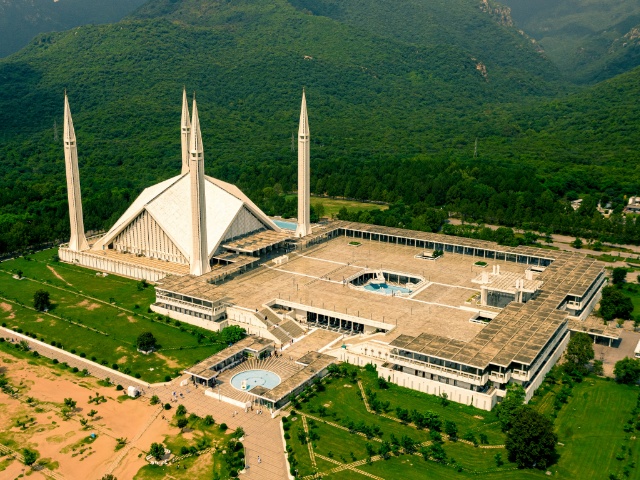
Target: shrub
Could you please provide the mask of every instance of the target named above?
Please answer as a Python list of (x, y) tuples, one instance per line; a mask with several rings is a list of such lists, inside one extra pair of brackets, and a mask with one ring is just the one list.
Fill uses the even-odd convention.
[(210, 426), (214, 424), (215, 422), (215, 421), (211, 415), (206, 415), (208, 416), (205, 416), (203, 421), (206, 426)]
[(184, 416), (187, 412), (186, 407), (183, 407), (185, 406), (181, 404), (177, 407), (176, 411), (176, 415), (179, 416)]
[(164, 379), (165, 382), (169, 382), (171, 381), (171, 377), (170, 375), (166, 375)]
[(52, 361), (53, 364), (58, 364), (59, 362), (59, 360), (54, 358)]
[(115, 363), (113, 364), (112, 365), (112, 369), (117, 370), (119, 370), (119, 365)]
[(122, 391), (123, 390), (123, 386), (119, 384), (116, 386), (116, 390), (118, 391)]
[(171, 403), (165, 403), (164, 405), (164, 409), (166, 410), (170, 410), (172, 408), (170, 404)]
[(83, 352), (81, 352), (80, 355), (81, 358), (86, 358), (86, 354)]
[(157, 395), (153, 395), (150, 400), (150, 404), (152, 405), (156, 405), (156, 404), (160, 403), (159, 397)]
[(228, 427), (226, 423), (221, 423), (219, 427), (220, 430), (224, 432), (225, 431), (229, 428)]

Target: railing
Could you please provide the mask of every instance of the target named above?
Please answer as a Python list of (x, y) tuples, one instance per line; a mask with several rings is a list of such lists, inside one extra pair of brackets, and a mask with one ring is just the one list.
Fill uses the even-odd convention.
[(480, 383), (485, 383), (486, 381), (483, 376), (476, 375), (445, 367), (410, 359), (392, 354), (388, 356), (391, 360), (398, 361), (408, 364), (409, 366), (413, 365), (422, 367), (435, 372), (436, 373), (444, 373), (468, 379)]

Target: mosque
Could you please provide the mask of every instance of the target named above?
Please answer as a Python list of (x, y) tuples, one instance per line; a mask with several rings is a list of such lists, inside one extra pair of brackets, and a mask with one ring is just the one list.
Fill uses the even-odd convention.
[[(298, 216), (295, 228), (281, 228), (235, 186), (205, 175), (203, 142), (195, 97), (190, 111), (184, 91), (181, 125), (182, 173), (145, 189), (105, 235), (86, 239), (83, 224), (76, 140), (67, 96), (64, 107), (64, 145), (71, 230), (70, 242), (60, 246), (59, 257), (64, 261), (96, 270), (155, 282), (156, 302), (150, 307), (156, 313), (215, 332), (233, 324), (244, 328), (251, 336), (188, 370), (193, 381), (208, 387), (204, 393), (241, 406), (253, 400), (277, 409), (286, 404), (291, 395), (325, 373), (332, 362), (343, 361), (359, 365), (376, 364), (378, 374), (399, 385), (490, 411), (505, 395), (508, 384), (523, 385), (527, 402), (566, 348), (571, 332), (584, 331), (598, 342), (616, 346), (621, 340), (616, 332), (591, 315), (607, 280), (603, 264), (582, 254), (528, 247), (508, 247), (481, 240), (335, 220), (310, 225), (310, 138), (306, 99), (303, 91), (298, 136)], [(250, 376), (258, 367), (272, 373), (257, 379)], [(280, 359), (258, 360), (279, 351)], [(243, 372), (239, 388), (232, 380)]]

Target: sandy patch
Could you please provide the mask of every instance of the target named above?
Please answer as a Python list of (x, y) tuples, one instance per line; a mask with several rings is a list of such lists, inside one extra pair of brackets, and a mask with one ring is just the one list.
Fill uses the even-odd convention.
[(44, 319), (40, 317), (38, 317), (35, 321), (35, 323), (39, 323), (44, 321)]
[(162, 360), (166, 362), (166, 363), (169, 368), (176, 369), (180, 367), (179, 363), (177, 361), (157, 352), (154, 352), (154, 356), (155, 355)]
[(137, 323), (137, 319), (135, 319), (135, 318), (131, 316), (127, 316), (128, 321), (131, 323)]
[[(151, 416), (155, 415), (157, 408), (149, 405), (147, 399), (143, 398), (122, 403), (112, 400), (116, 395), (115, 388), (98, 386), (97, 380), (90, 377), (81, 378), (66, 372), (57, 375), (47, 366), (29, 365), (26, 360), (17, 359), (0, 351), (0, 360), (11, 360), (11, 368), (7, 369), (7, 376), (13, 385), (21, 385), (22, 395), (34, 397), (40, 406), (46, 408), (51, 404), (60, 406), (67, 396), (77, 401), (76, 411), (72, 419), (64, 421), (58, 413), (47, 410), (37, 413), (36, 409), (5, 395), (0, 396), (0, 431), (9, 432), (18, 444), (36, 449), (42, 458), (47, 458), (60, 463), (56, 471), (66, 478), (100, 478), (121, 452), (114, 452), (118, 436), (131, 439), (141, 432)], [(154, 421), (143, 437), (144, 441), (133, 447), (120, 467), (126, 467), (118, 478), (133, 478), (138, 469), (146, 463), (136, 456), (153, 442), (161, 442), (166, 434), (174, 434), (178, 431), (164, 420)], [(91, 422), (92, 427), (84, 431), (79, 421), (92, 409), (97, 410), (96, 420)], [(26, 416), (35, 418), (35, 424), (24, 430), (15, 427), (15, 418)], [(110, 399), (105, 403), (98, 405), (88, 403), (89, 395), (94, 396), (96, 392)], [(11, 469), (11, 473), (7, 478), (16, 478), (21, 472), (12, 464), (0, 474), (1, 479)], [(98, 437), (92, 444), (79, 447), (78, 443), (94, 432)], [(45, 478), (38, 474), (34, 474), (29, 478)]]
[(128, 357), (127, 356), (123, 356), (117, 360), (117, 364), (123, 364), (127, 363), (128, 359)]
[(92, 311), (96, 309), (101, 307), (101, 305), (99, 304), (90, 302), (87, 298), (81, 302), (79, 302), (76, 306), (84, 308), (87, 310)]
[(14, 309), (13, 308), (12, 305), (11, 305), (7, 303), (4, 302), (0, 303), (0, 309), (5, 312), (9, 312)]
[(47, 268), (52, 272), (54, 276), (69, 286), (72, 286), (72, 284), (65, 280), (52, 266), (48, 265), (47, 264)]

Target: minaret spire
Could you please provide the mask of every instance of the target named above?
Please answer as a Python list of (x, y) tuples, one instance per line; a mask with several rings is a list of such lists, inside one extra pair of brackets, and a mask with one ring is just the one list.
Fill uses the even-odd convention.
[(195, 275), (201, 275), (210, 271), (207, 242), (205, 188), (204, 167), (204, 159), (201, 133), (195, 97), (194, 95), (192, 111), (192, 117), (189, 145), (189, 164), (191, 199), (192, 225), (192, 253), (190, 261), (190, 274)]
[(296, 237), (303, 237), (311, 234), (310, 219), (310, 139), (306, 100), (304, 89), (303, 89), (301, 110), (298, 135), (298, 222), (296, 232)]
[(68, 249), (75, 251), (88, 250), (89, 246), (85, 236), (83, 218), (78, 163), (76, 139), (67, 95), (65, 90), (64, 105), (64, 148), (69, 207), (71, 236)]
[(186, 91), (186, 87), (183, 87), (183, 101), (182, 106), (181, 129), (182, 162), (182, 167), (181, 174), (189, 173), (189, 162), (190, 150), (189, 145), (191, 126), (191, 122), (189, 116), (188, 103)]

